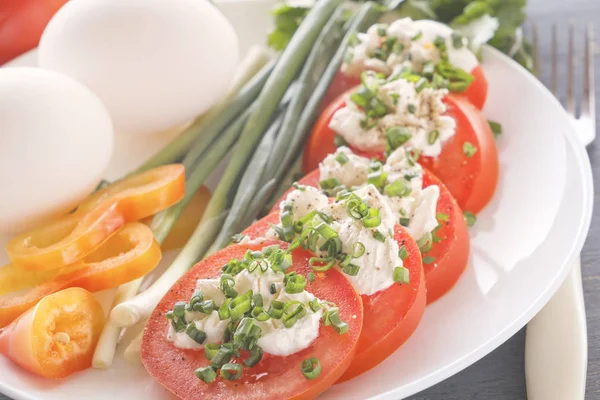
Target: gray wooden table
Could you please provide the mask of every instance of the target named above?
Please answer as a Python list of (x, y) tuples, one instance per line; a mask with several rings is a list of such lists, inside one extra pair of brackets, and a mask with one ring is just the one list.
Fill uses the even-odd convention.
[[(523, 329), (512, 338), (490, 354), (467, 369), (429, 389), (411, 397), (410, 400), (513, 400), (526, 399), (526, 393), (524, 371), (524, 354), (525, 330)], [(594, 172), (594, 182), (596, 189), (596, 199), (591, 229), (582, 254), (582, 268), (587, 316), (589, 347), (589, 357), (586, 399), (600, 400), (600, 195), (600, 143), (589, 145), (588, 150)], [(600, 0), (528, 0), (528, 16), (539, 24), (541, 36), (541, 47), (546, 50), (543, 55), (542, 62), (549, 63), (549, 26), (554, 22), (565, 24), (571, 19), (578, 25), (591, 22), (595, 26), (600, 44)], [(596, 95), (600, 97), (600, 71), (596, 81)], [(11, 400), (1, 394), (0, 400)], [(600, 100), (597, 113), (600, 114)]]

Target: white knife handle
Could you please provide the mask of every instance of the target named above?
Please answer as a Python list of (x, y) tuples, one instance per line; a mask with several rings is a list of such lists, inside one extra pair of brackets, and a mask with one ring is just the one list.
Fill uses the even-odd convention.
[(582, 287), (580, 262), (579, 257), (570, 274), (558, 291), (550, 301), (527, 326), (525, 350), (525, 369), (527, 385), (527, 400), (584, 400), (587, 368), (587, 341), (586, 320)]

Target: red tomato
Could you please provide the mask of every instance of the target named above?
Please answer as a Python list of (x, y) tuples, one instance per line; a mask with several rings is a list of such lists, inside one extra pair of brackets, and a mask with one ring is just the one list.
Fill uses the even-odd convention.
[[(399, 244), (405, 246), (409, 254), (404, 263), (410, 274), (410, 283), (405, 285), (395, 284), (385, 290), (376, 293), (370, 296), (361, 295), (364, 311), (364, 318), (363, 327), (356, 354), (349, 368), (339, 380), (345, 381), (361, 374), (372, 368), (384, 360), (397, 349), (412, 335), (419, 323), (424, 312), (426, 301), (426, 292), (423, 269), (419, 249), (416, 243), (400, 225), (396, 225), (394, 238)], [(249, 227), (242, 234), (247, 235), (252, 239), (264, 236), (269, 229), (271, 224), (277, 224), (279, 220), (279, 212), (273, 212)]]
[[(341, 272), (332, 269), (326, 273), (316, 274), (314, 282), (307, 282), (307, 290), (319, 298), (337, 303), (341, 319), (349, 324), (349, 331), (343, 335), (339, 335), (330, 327), (321, 326), (318, 337), (307, 349), (286, 357), (272, 356), (265, 353), (260, 363), (251, 368), (246, 368), (240, 380), (228, 381), (218, 376), (216, 380), (208, 385), (193, 375), (196, 369), (210, 364), (204, 355), (204, 351), (179, 349), (165, 339), (168, 323), (165, 315), (177, 301), (189, 299), (194, 292), (197, 279), (220, 276), (222, 266), (233, 258), (241, 258), (249, 247), (244, 245), (232, 245), (212, 255), (200, 262), (175, 284), (153, 312), (144, 332), (141, 354), (143, 363), (150, 374), (160, 383), (181, 399), (209, 399), (213, 400), (281, 398), (290, 399), (304, 399), (315, 398), (333, 384), (348, 367), (355, 353), (362, 325), (363, 311), (361, 299)], [(301, 361), (311, 357), (318, 357), (323, 370), (316, 380), (306, 380), (300, 369)], [(294, 265), (289, 269), (305, 275), (312, 270), (308, 262), (312, 254), (298, 248), (292, 253)], [(287, 243), (272, 241), (252, 249), (259, 249), (270, 244), (279, 244), (284, 248)]]
[(41, 35), (47, 24), (51, 18), (68, 0), (4, 0), (0, 2), (0, 65), (37, 46)]
[[(474, 79), (465, 92), (463, 93), (471, 103), (481, 110), (484, 106), (487, 95), (488, 86), (486, 77), (480, 65), (479, 65), (471, 71)], [(345, 92), (361, 83), (360, 77), (346, 75), (339, 71), (338, 71), (325, 96), (322, 103), (323, 108), (324, 108)]]
[[(430, 251), (422, 254), (423, 258), (428, 257), (435, 257), (435, 262), (423, 264), (427, 291), (427, 304), (431, 303), (439, 298), (451, 289), (458, 280), (467, 265), (469, 256), (470, 240), (468, 229), (461, 210), (449, 191), (439, 179), (426, 169), (424, 169), (423, 186), (437, 185), (440, 189), (440, 195), (437, 203), (436, 212), (439, 216), (440, 212), (448, 217), (446, 221), (440, 220), (440, 227), (435, 233), (442, 241), (434, 242)], [(298, 183), (302, 185), (315, 187), (319, 188), (320, 174), (318, 169), (303, 177)], [(279, 211), (279, 203), (285, 199), (288, 193), (295, 189), (291, 188), (278, 200), (271, 211)]]
[[(442, 151), (438, 157), (421, 157), (418, 161), (437, 176), (448, 188), (462, 209), (477, 213), (490, 201), (495, 191), (498, 179), (498, 157), (495, 140), (487, 121), (477, 108), (467, 101), (465, 96), (450, 94), (443, 99), (448, 108), (447, 114), (456, 120), (456, 134), (443, 145)], [(330, 121), (336, 111), (345, 106), (345, 93), (326, 108), (316, 123), (308, 140), (303, 158), (303, 169), (306, 174), (317, 168), (320, 162), (329, 154), (335, 152), (336, 148), (334, 141), (336, 132), (329, 128)], [(478, 149), (473, 156), (469, 157), (464, 154), (463, 147), (467, 141)], [(354, 151), (368, 157), (384, 158), (382, 153)]]

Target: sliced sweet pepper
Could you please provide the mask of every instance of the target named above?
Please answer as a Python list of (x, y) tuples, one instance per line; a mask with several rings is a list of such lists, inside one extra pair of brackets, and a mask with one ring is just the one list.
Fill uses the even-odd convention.
[[(80, 287), (91, 292), (112, 288), (133, 280), (145, 275), (157, 266), (161, 258), (161, 250), (151, 231), (145, 224), (134, 222), (126, 225), (113, 236), (106, 241), (102, 246), (79, 262), (66, 268), (51, 280), (30, 288), (23, 293), (6, 295), (0, 298), (0, 328), (6, 326), (46, 296), (69, 287)], [(2, 293), (8, 290), (1, 282)], [(11, 265), (7, 268), (19, 268)], [(15, 271), (13, 277), (19, 274)]]
[(12, 263), (29, 270), (38, 271), (58, 269), (79, 261), (98, 247), (127, 222), (136, 221), (154, 214), (175, 204), (183, 197), (185, 189), (185, 171), (181, 163), (159, 167), (114, 183), (92, 195), (81, 204), (75, 212), (39, 229), (19, 235), (9, 242), (6, 249)]
[(47, 378), (56, 379), (63, 378), (91, 366), (92, 356), (104, 324), (105, 318), (102, 307), (92, 294), (82, 288), (69, 288), (43, 298), (38, 304), (27, 311), (0, 333), (0, 352), (25, 369), (33, 373)]
[(85, 212), (95, 208), (100, 204), (108, 199), (118, 200), (118, 207), (127, 222), (140, 220), (157, 213), (176, 203), (183, 197), (185, 189), (185, 167), (181, 164), (171, 164), (154, 168), (145, 172), (129, 177), (113, 183), (89, 196), (78, 208), (76, 212)]

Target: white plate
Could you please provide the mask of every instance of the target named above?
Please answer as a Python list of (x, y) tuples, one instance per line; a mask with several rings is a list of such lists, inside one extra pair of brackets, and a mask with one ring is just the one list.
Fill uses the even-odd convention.
[[(452, 291), (427, 309), (422, 322), (411, 339), (383, 363), (363, 376), (333, 387), (324, 394), (323, 398), (365, 399), (399, 399), (429, 387), (467, 367), (499, 346), (528, 322), (542, 307), (558, 288), (581, 249), (590, 224), (593, 196), (591, 171), (585, 150), (576, 140), (563, 109), (550, 93), (531, 75), (504, 55), (492, 49), (484, 51), (484, 69), (490, 84), (485, 113), (491, 119), (502, 122), (505, 133), (498, 143), (500, 153), (501, 175), (498, 191), (491, 204), (480, 214), (478, 223), (472, 231), (472, 257), (466, 272)], [(25, 373), (0, 356), (0, 391), (14, 398), (31, 400), (102, 399), (108, 398), (162, 400), (172, 397), (142, 369), (127, 366), (120, 353), (113, 368), (107, 371), (88, 370), (61, 382), (48, 382)], [(221, 2), (220, 6), (236, 26), (244, 47), (264, 41), (264, 31), (270, 23), (271, 0)], [(128, 146), (129, 138), (121, 138), (109, 175), (114, 177), (141, 161), (172, 135), (164, 134), (146, 141), (140, 150)], [(19, 65), (30, 65), (36, 59), (31, 54), (14, 62)]]

